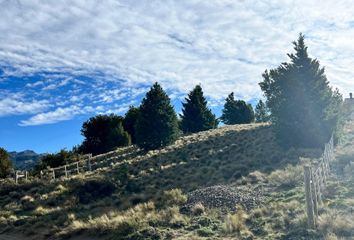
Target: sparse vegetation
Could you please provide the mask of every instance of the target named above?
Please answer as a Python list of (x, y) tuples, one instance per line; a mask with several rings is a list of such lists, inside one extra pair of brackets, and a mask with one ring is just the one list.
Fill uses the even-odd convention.
[[(345, 179), (336, 177), (336, 173), (349, 172), (350, 157), (353, 131), (351, 127), (345, 127), (345, 137), (337, 151), (337, 158), (333, 165), (333, 179), (328, 179), (328, 186), (324, 195), (324, 207), (320, 209), (320, 217), (317, 231), (307, 229), (306, 216), (304, 204), (304, 190), (302, 184), (302, 167), (298, 161), (299, 156), (309, 155), (309, 161), (317, 155), (318, 150), (284, 150), (276, 144), (271, 125), (265, 124), (248, 124), (250, 125), (230, 126), (182, 137), (169, 147), (133, 156), (123, 164), (86, 176), (78, 176), (63, 182), (54, 182), (38, 181), (15, 185), (11, 182), (0, 182), (0, 231), (9, 229), (29, 234), (41, 234), (58, 238), (69, 238), (84, 234), (109, 238), (130, 239), (290, 239), (349, 239), (354, 235), (351, 209), (354, 205), (353, 194), (353, 177), (349, 174)], [(235, 186), (235, 191), (241, 187), (251, 192), (261, 189), (262, 196), (260, 201), (248, 208), (238, 205), (226, 211), (200, 202), (188, 206), (188, 192), (206, 186), (212, 186), (218, 184), (230, 184)]]

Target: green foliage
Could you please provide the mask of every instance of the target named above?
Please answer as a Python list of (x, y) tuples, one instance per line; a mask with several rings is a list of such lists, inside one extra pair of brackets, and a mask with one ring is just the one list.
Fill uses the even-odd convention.
[(38, 166), (36, 167), (38, 171), (39, 170), (45, 169), (48, 167), (54, 168), (57, 167), (67, 164), (74, 161), (77, 157), (78, 156), (71, 151), (68, 151), (64, 149), (63, 149), (56, 153), (48, 154), (47, 154), (40, 158), (40, 161)]
[(165, 207), (166, 206), (181, 205), (182, 205), (186, 203), (187, 201), (187, 196), (183, 194), (183, 192), (179, 189), (170, 189), (172, 190), (165, 191), (161, 197), (161, 201)]
[(222, 111), (222, 115), (220, 119), (221, 119), (223, 123), (228, 124), (243, 124), (250, 123), (254, 121), (254, 113), (253, 109), (251, 105), (242, 100), (235, 100), (234, 97), (234, 92), (230, 93), (226, 100), (226, 102)]
[(207, 102), (204, 96), (203, 97), (203, 92), (201, 86), (197, 85), (188, 95), (183, 104), (181, 126), (183, 132), (188, 133), (193, 133), (215, 128), (217, 127), (218, 121), (215, 116), (207, 106)]
[(301, 33), (299, 37), (294, 44), (295, 54), (288, 54), (291, 61), (288, 63), (282, 63), (278, 68), (267, 71), (263, 74), (263, 81), (259, 84), (267, 99), (267, 105), (271, 112), (271, 118), (274, 125), (280, 143), (287, 147), (322, 147), (324, 143), (328, 141), (337, 124), (339, 112), (341, 108), (342, 98), (338, 91), (333, 91), (330, 86), (324, 72), (324, 68), (320, 67), (319, 60), (308, 57), (307, 48), (304, 42), (304, 37)]
[(267, 108), (265, 103), (261, 100), (260, 99), (255, 108), (255, 121), (258, 123), (264, 122), (268, 122), (270, 119), (269, 112)]
[(74, 186), (73, 185), (72, 191), (77, 197), (80, 203), (86, 204), (92, 201), (94, 201), (100, 198), (107, 197), (111, 196), (114, 192), (116, 189), (116, 185), (110, 181), (109, 181), (105, 179), (91, 179), (93, 180), (83, 181), (79, 181), (79, 183)]
[(79, 149), (84, 153), (91, 153), (95, 155), (111, 151), (118, 147), (130, 145), (131, 143), (130, 137), (128, 133), (124, 131), (122, 123), (124, 118), (113, 114), (108, 115), (99, 115), (91, 118), (83, 124), (81, 131), (82, 134), (85, 138)]
[(136, 123), (136, 142), (138, 146), (146, 150), (157, 149), (172, 143), (177, 139), (179, 133), (177, 116), (170, 102), (169, 98), (162, 88), (158, 83), (155, 83), (147, 94), (143, 100), (139, 110), (140, 112), (138, 119)]
[(10, 157), (6, 150), (4, 148), (0, 148), (0, 178), (4, 178), (10, 174), (12, 167), (12, 163), (10, 159)]
[(139, 114), (139, 108), (133, 107), (135, 106), (130, 106), (130, 107), (126, 114), (125, 115), (123, 122), (123, 126), (125, 130), (126, 131), (130, 134), (132, 143), (134, 144), (136, 143), (135, 128), (136, 122), (138, 118)]

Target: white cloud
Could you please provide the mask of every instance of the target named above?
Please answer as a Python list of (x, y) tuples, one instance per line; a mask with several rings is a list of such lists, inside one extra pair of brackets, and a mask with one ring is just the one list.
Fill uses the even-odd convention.
[(33, 114), (37, 113), (44, 110), (48, 108), (49, 106), (48, 102), (45, 100), (33, 101), (27, 102), (20, 98), (15, 96), (16, 97), (5, 98), (1, 100), (0, 101), (0, 117), (11, 115)]
[[(326, 68), (328, 79), (345, 94), (349, 93), (354, 75), (351, 68), (354, 64), (354, 48), (352, 42), (354, 35), (354, 6), (351, 1), (307, 1), (303, 0), (269, 1), (250, 0), (246, 1), (223, 0), (213, 1), (181, 0), (135, 0), (114, 0), (98, 1), (70, 0), (56, 1), (22, 0), (20, 1), (0, 1), (0, 65), (14, 67), (4, 69), (5, 75), (21, 76), (44, 71), (61, 73), (51, 81), (47, 80), (28, 84), (28, 88), (43, 87), (47, 98), (57, 107), (56, 101), (65, 103), (59, 109), (70, 109), (70, 104), (76, 105), (85, 99), (92, 101), (91, 105), (114, 102), (120, 100), (131, 101), (136, 97), (131, 90), (158, 81), (170, 92), (171, 96), (180, 96), (193, 88), (195, 84), (201, 83), (205, 93), (215, 104), (221, 101), (233, 90), (238, 97), (248, 100), (260, 97), (261, 93), (258, 84), (265, 69), (274, 67), (287, 59), (286, 53), (292, 50), (291, 42), (297, 38), (299, 32), (303, 32), (307, 37), (310, 55), (319, 59)], [(55, 90), (70, 84), (76, 84), (75, 89), (58, 99), (52, 96), (49, 90)], [(65, 76), (65, 74), (91, 76), (98, 72), (104, 74), (102, 78), (95, 76), (95, 81), (89, 83)], [(106, 80), (113, 81), (118, 79), (125, 89), (114, 90), (104, 85)], [(84, 94), (79, 91), (85, 83), (93, 87)], [(111, 109), (106, 106), (103, 111)]]
[(71, 107), (62, 108), (60, 107), (52, 111), (38, 114), (26, 120), (21, 121), (20, 126), (31, 126), (47, 124), (51, 124), (62, 121), (69, 120), (78, 115), (84, 114), (95, 111), (95, 109), (91, 107), (85, 107), (83, 108), (79, 106), (69, 106)]

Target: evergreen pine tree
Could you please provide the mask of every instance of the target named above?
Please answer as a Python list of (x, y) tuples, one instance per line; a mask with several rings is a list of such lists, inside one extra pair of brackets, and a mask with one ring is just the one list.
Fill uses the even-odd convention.
[(270, 118), (269, 117), (268, 109), (267, 108), (265, 104), (262, 100), (261, 101), (260, 99), (255, 108), (255, 121), (258, 123), (264, 122), (268, 122)]
[(215, 116), (207, 106), (207, 102), (204, 96), (203, 97), (203, 92), (201, 86), (197, 85), (188, 95), (189, 96), (185, 99), (185, 103), (182, 104), (183, 106), (181, 117), (181, 127), (184, 133), (193, 133), (210, 129), (217, 127), (218, 121)]
[(254, 121), (254, 113), (253, 109), (251, 105), (242, 100), (235, 100), (234, 98), (234, 94), (232, 91), (226, 99), (223, 110), (222, 111), (222, 115), (220, 118), (223, 123), (228, 124), (243, 124), (250, 123)]
[(0, 148), (0, 178), (4, 178), (8, 176), (10, 174), (12, 167), (12, 163), (10, 159), (10, 155), (8, 153), (4, 148)]
[(308, 56), (307, 48), (304, 42), (304, 36), (300, 34), (298, 40), (294, 43), (295, 54), (288, 54), (290, 61), (289, 63), (282, 63), (278, 68), (267, 71), (263, 74), (263, 81), (259, 84), (267, 99), (267, 105), (271, 112), (271, 118), (275, 128), (279, 141), (288, 147), (292, 146), (297, 147), (322, 147), (325, 142), (329, 139), (335, 127), (338, 120), (338, 112), (340, 108), (341, 101), (341, 96), (336, 92), (332, 90), (326, 77), (324, 72), (324, 68), (320, 67), (319, 61)]
[(135, 106), (130, 106), (130, 107), (126, 114), (125, 115), (123, 122), (123, 126), (125, 130), (126, 131), (130, 134), (132, 143), (134, 144), (136, 143), (135, 128), (136, 122), (138, 118), (139, 112), (139, 108), (133, 107)]
[(156, 149), (165, 146), (174, 142), (178, 136), (178, 132), (179, 133), (177, 116), (171, 103), (169, 98), (162, 88), (158, 83), (155, 83), (142, 101), (139, 111), (140, 111), (136, 124), (135, 132), (137, 145), (147, 150)]

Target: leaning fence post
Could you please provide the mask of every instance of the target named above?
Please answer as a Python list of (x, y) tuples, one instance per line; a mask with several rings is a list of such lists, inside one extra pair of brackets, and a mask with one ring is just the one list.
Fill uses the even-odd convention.
[(311, 167), (309, 166), (304, 166), (304, 171), (305, 187), (306, 203), (308, 220), (308, 224), (310, 228), (314, 229), (315, 227), (314, 208), (312, 196), (311, 183)]

